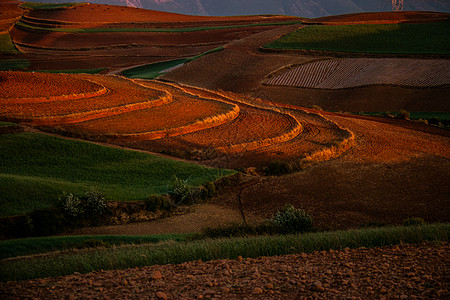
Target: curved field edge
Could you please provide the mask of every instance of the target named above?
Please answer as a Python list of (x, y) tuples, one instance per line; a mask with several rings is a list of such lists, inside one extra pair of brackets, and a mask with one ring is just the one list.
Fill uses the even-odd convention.
[[(348, 129), (342, 127), (336, 123), (325, 117), (320, 113), (308, 111), (298, 107), (280, 104), (275, 104), (271, 102), (260, 99), (246, 97), (245, 100), (240, 98), (231, 92), (223, 92), (216, 92), (217, 95), (226, 99), (253, 106), (262, 109), (268, 109), (285, 114), (293, 118), (297, 122), (298, 127), (293, 128), (291, 132), (286, 133), (282, 136), (267, 142), (264, 146), (272, 145), (285, 142), (290, 140), (296, 136), (301, 134), (303, 130), (302, 122), (295, 116), (295, 112), (301, 111), (307, 115), (312, 114), (321, 118), (332, 127), (336, 128), (341, 134), (341, 139), (331, 144), (311, 153), (304, 155), (298, 163), (311, 163), (328, 160), (337, 157), (356, 143), (356, 135)], [(208, 91), (198, 88), (184, 86), (185, 89), (197, 90), (212, 93)], [(239, 145), (233, 145), (234, 149)], [(258, 140), (254, 143), (257, 144)]]
[(315, 25), (305, 26), (278, 39), (262, 47), (263, 50), (304, 50), (359, 53), (390, 54), (429, 54), (450, 55), (450, 41), (448, 37), (450, 34), (450, 21), (445, 22), (420, 24), (378, 24), (344, 25), (329, 26), (323, 25)]
[(229, 170), (208, 168), (198, 165), (169, 159), (145, 153), (102, 146), (91, 143), (71, 140), (40, 134), (30, 133), (0, 134), (0, 157), (4, 158), (0, 167), (0, 193), (2, 197), (0, 204), (1, 217), (4, 217), (28, 213), (35, 209), (43, 209), (55, 206), (63, 192), (81, 195), (91, 187), (96, 187), (109, 200), (121, 201), (142, 200), (153, 194), (161, 194), (166, 193), (170, 190), (174, 176), (187, 181), (189, 185), (198, 186), (236, 172)]
[(274, 256), (327, 250), (331, 249), (336, 250), (348, 248), (392, 246), (403, 243), (413, 244), (417, 243), (447, 241), (450, 233), (450, 224), (434, 224), (421, 226), (373, 228), (356, 230), (277, 236), (271, 236), (192, 241), (188, 242), (170, 242), (151, 245), (128, 246), (109, 249), (97, 249), (93, 251), (78, 253), (73, 253), (25, 259), (13, 259), (0, 261), (0, 281), (25, 280), (38, 278), (68, 275), (75, 272), (84, 273), (100, 270), (122, 269), (154, 265), (171, 264), (178, 264), (189, 261), (198, 260), (206, 261), (220, 259), (234, 259), (239, 256), (253, 258), (264, 256)]

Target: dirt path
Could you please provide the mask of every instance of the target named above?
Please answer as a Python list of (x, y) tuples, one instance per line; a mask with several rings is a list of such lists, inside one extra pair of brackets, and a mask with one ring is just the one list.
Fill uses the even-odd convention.
[[(176, 215), (169, 218), (149, 222), (126, 224), (127, 225), (104, 226), (77, 229), (69, 234), (74, 235), (148, 235), (157, 234), (180, 233), (197, 233), (208, 227), (215, 227), (226, 224), (233, 223), (242, 222), (242, 217), (239, 210), (221, 206), (214, 204), (202, 204), (190, 207), (186, 213), (181, 215)], [(256, 222), (262, 219), (248, 214), (245, 219), (249, 222)]]
[(365, 248), (350, 250), (316, 252), (309, 254), (292, 255), (252, 259), (239, 257), (235, 260), (219, 260), (207, 262), (196, 261), (175, 265), (154, 266), (121, 270), (95, 272), (83, 275), (79, 274), (20, 282), (0, 283), (0, 296), (4, 299), (24, 298), (31, 299), (221, 299), (448, 299), (450, 295), (450, 280), (448, 270), (450, 266), (450, 246), (447, 242), (439, 244), (405, 245), (369, 249)]

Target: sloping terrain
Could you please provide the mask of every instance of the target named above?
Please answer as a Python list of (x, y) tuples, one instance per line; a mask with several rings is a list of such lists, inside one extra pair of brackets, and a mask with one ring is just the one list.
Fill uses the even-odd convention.
[(273, 27), (280, 23), (298, 21), (299, 18), (283, 16), (213, 17), (190, 16), (124, 7), (101, 5), (92, 5), (88, 3), (55, 9), (33, 9), (26, 11), (10, 32), (13, 41), (18, 49), (32, 62), (31, 69), (59, 70), (74, 69), (107, 68), (113, 70), (136, 65), (161, 61), (184, 57), (191, 57), (218, 47), (229, 41), (247, 36)]
[[(353, 137), (351, 133), (341, 128), (323, 117), (294, 108), (289, 109), (233, 94), (221, 94), (216, 92), (152, 81), (132, 81), (113, 76), (69, 75), (10, 72), (2, 72), (3, 93), (0, 114), (4, 120), (28, 123), (35, 126), (45, 125), (47, 129), (68, 134), (151, 151), (174, 153), (181, 150), (191, 158), (210, 161), (205, 163), (223, 167), (261, 167), (274, 159), (294, 160), (313, 156), (327, 149), (331, 151), (330, 157), (337, 155), (352, 143)], [(59, 82), (64, 76), (71, 79), (65, 83), (53, 89), (53, 81)], [(220, 157), (226, 157), (228, 162), (234, 155), (233, 163), (226, 165), (220, 161)], [(29, 89), (30, 95), (37, 96), (24, 98)], [(28, 84), (9, 84), (17, 81)]]

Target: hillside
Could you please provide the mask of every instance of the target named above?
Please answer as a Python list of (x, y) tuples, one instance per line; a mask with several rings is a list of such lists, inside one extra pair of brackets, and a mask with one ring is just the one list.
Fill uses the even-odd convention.
[[(162, 1), (152, 0), (140, 1), (132, 0), (128, 1), (122, 0), (91, 0), (78, 2), (86, 2), (117, 5), (126, 5), (127, 2), (141, 8), (171, 12), (193, 15), (216, 16), (248, 15), (267, 14), (272, 14), (289, 15), (310, 18), (315, 18), (330, 15), (334, 15), (363, 12), (384, 11), (391, 11), (391, 1), (388, 0), (380, 1), (365, 0), (367, 1), (345, 0), (246, 0), (230, 0), (226, 1), (216, 0), (178, 0)], [(404, 9), (411, 11), (435, 11), (450, 12), (450, 4), (448, 1), (432, 0), (406, 0)], [(60, 3), (66, 0), (30, 0), (33, 2)]]

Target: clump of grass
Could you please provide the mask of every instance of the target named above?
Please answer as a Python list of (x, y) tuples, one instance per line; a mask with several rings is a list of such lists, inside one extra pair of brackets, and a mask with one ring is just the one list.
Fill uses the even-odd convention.
[(139, 245), (132, 247), (120, 247), (77, 253), (68, 253), (55, 256), (30, 258), (25, 260), (9, 260), (1, 262), (0, 275), (0, 281), (17, 280), (24, 280), (42, 277), (66, 275), (76, 272), (85, 273), (96, 270), (121, 269), (159, 264), (175, 264), (200, 259), (204, 261), (219, 259), (234, 259), (239, 256), (255, 258), (261, 256), (270, 256), (335, 249), (384, 246), (402, 243), (422, 243), (428, 241), (447, 241), (450, 233), (450, 224), (436, 224), (434, 225), (373, 228), (344, 231), (261, 237), (208, 240), (203, 240), (187, 242), (171, 242), (152, 245)]

